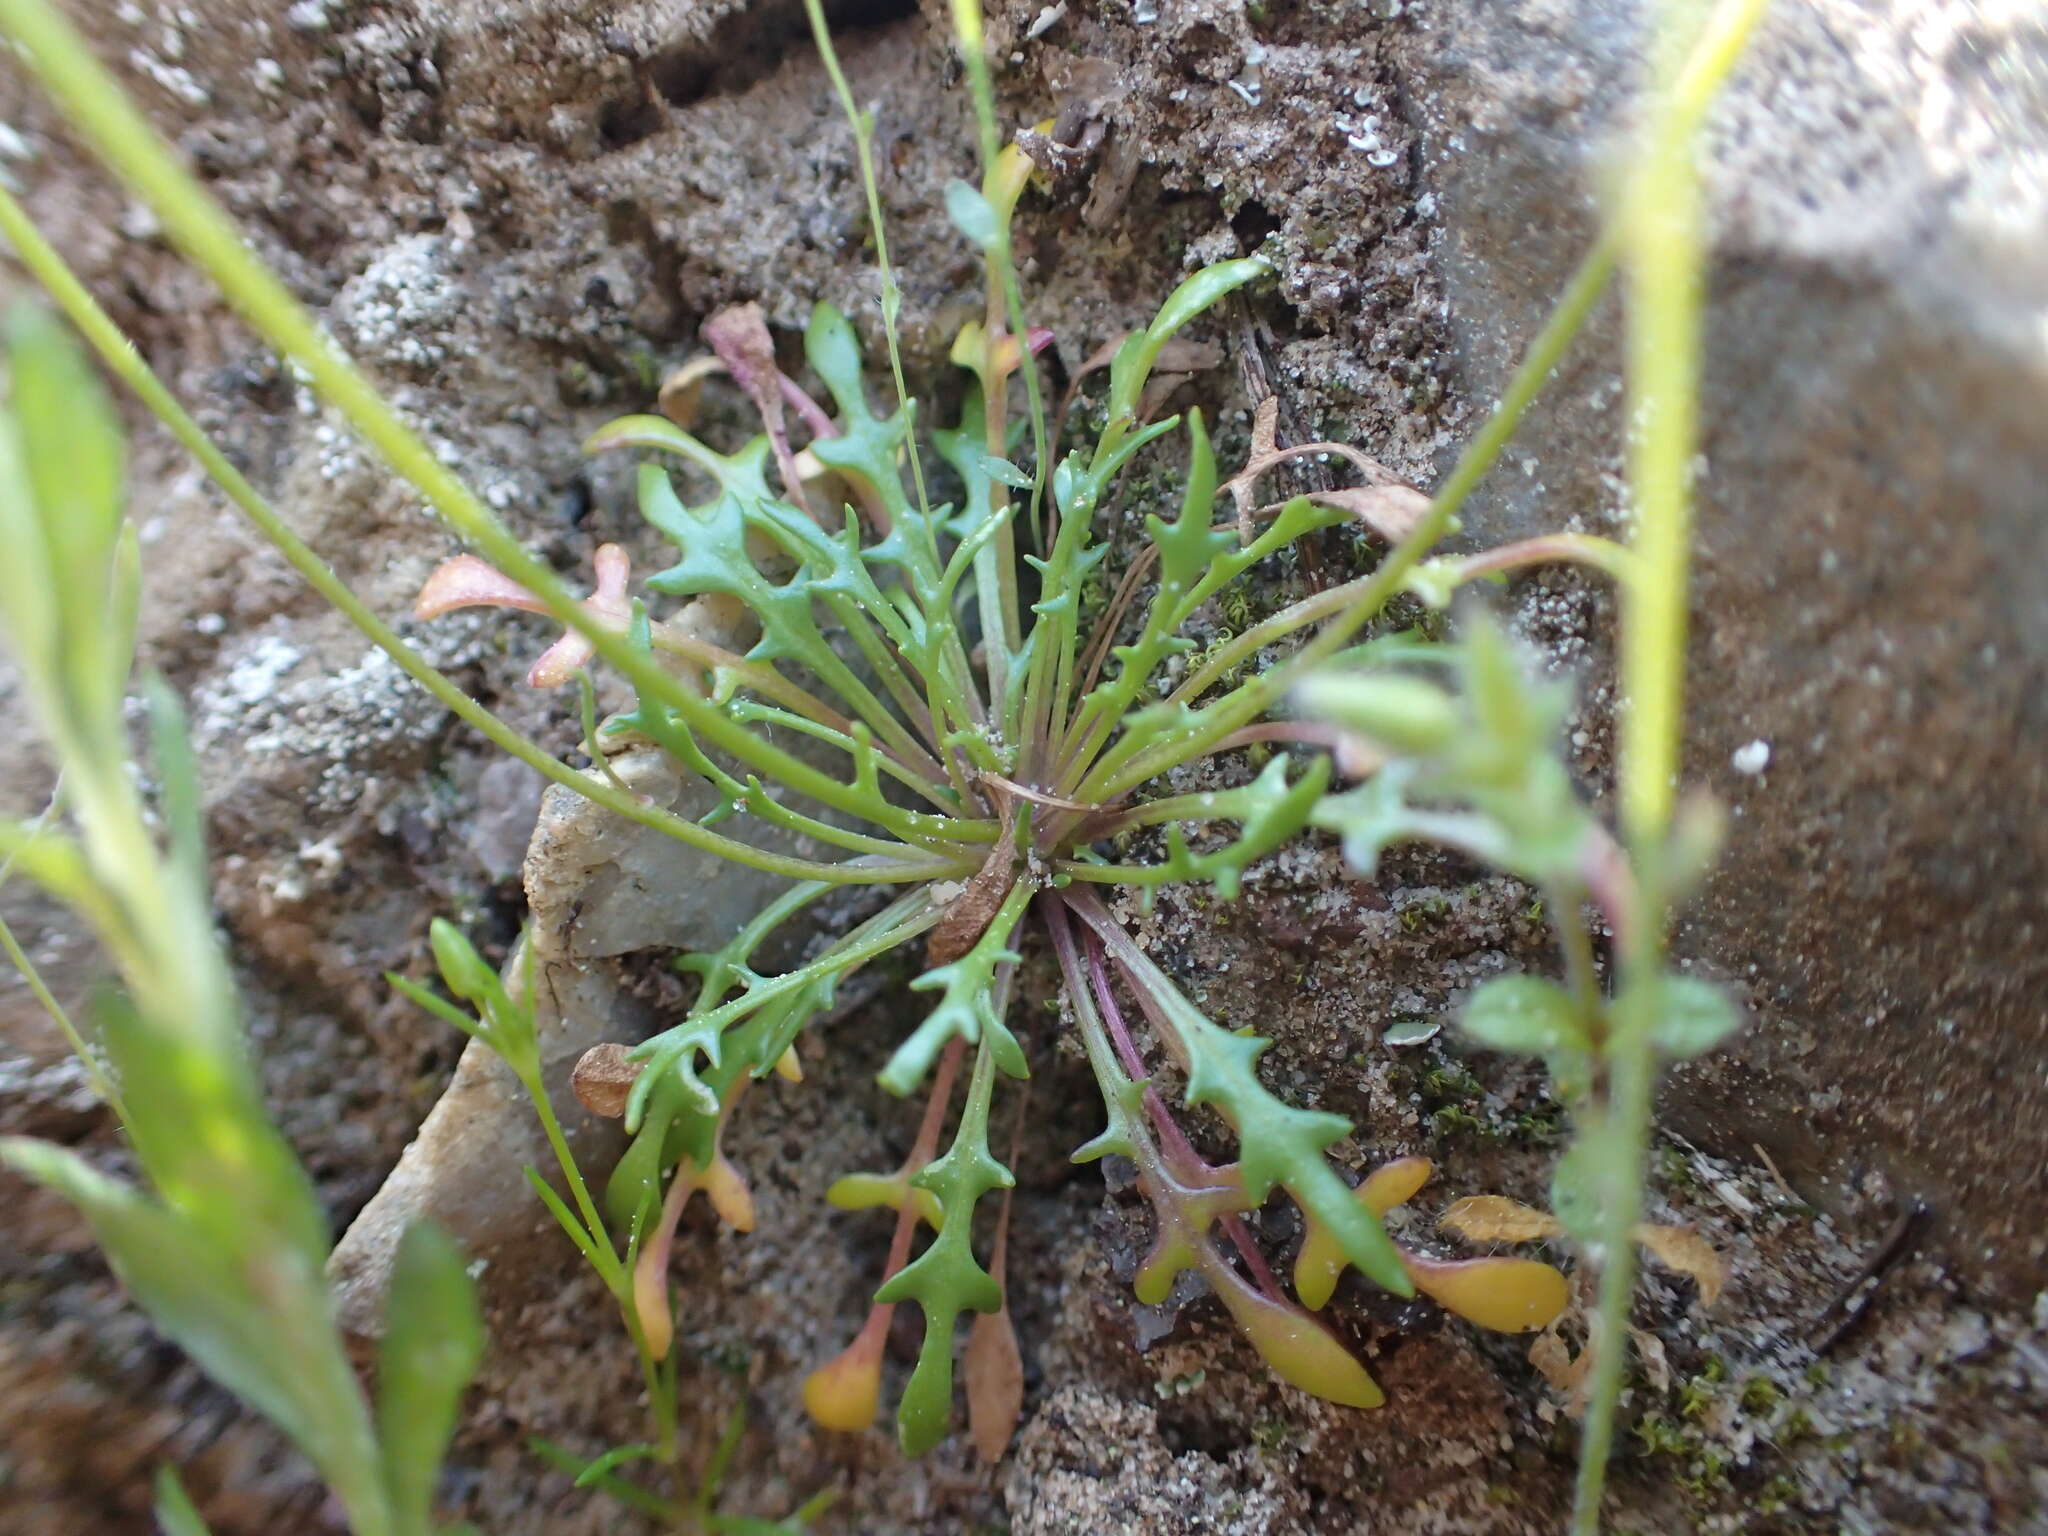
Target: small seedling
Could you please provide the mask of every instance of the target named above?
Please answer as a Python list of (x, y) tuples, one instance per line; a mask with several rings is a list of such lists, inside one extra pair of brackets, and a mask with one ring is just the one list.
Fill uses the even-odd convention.
[[(704, 825), (753, 823), (848, 853), (774, 902), (721, 949), (688, 959), (700, 991), (686, 1018), (643, 1043), (600, 1048), (585, 1075), (607, 1078), (633, 1140), (606, 1192), (612, 1223), (636, 1233), (634, 1323), (657, 1359), (671, 1336), (666, 1260), (681, 1211), (698, 1190), (737, 1228), (754, 1220), (743, 1177), (720, 1152), (721, 1133), (752, 1079), (796, 1069), (799, 1041), (855, 969), (915, 945), (935, 1007), (881, 1068), (881, 1084), (898, 1095), (931, 1084), (923, 1130), (904, 1168), (843, 1178), (828, 1197), (844, 1209), (891, 1208), (898, 1230), (869, 1322), (846, 1352), (811, 1377), (805, 1401), (829, 1428), (863, 1428), (877, 1412), (884, 1341), (896, 1305), (919, 1304), (926, 1340), (898, 1412), (905, 1447), (927, 1449), (951, 1421), (955, 1321), (977, 1311), (1007, 1330), (1002, 1281), (974, 1249), (977, 1205), (1012, 1179), (987, 1142), (996, 1080), (1029, 1071), (1008, 1007), (1027, 924), (1048, 934), (1111, 1124), (1079, 1157), (1128, 1156), (1159, 1218), (1159, 1239), (1137, 1282), (1140, 1299), (1161, 1302), (1182, 1270), (1198, 1270), (1274, 1370), (1290, 1383), (1357, 1407), (1379, 1402), (1378, 1390), (1327, 1329), (1286, 1297), (1241, 1219), (1283, 1189), (1347, 1264), (1405, 1295), (1425, 1262), (1400, 1254), (1324, 1154), (1351, 1126), (1275, 1099), (1254, 1070), (1267, 1042), (1225, 1031), (1202, 1014), (1120, 925), (1097, 889), (1200, 881), (1233, 898), (1248, 865), (1303, 830), (1329, 779), (1328, 757), (1277, 757), (1236, 787), (1175, 792), (1168, 781), (1189, 766), (1289, 732), (1257, 723), (1275, 684), (1264, 676), (1209, 698), (1201, 669), (1176, 685), (1167, 664), (1193, 648), (1179, 633), (1195, 611), (1300, 536), (1365, 512), (1385, 538), (1405, 538), (1423, 499), (1394, 485), (1260, 506), (1250, 486), (1290, 454), (1267, 443), (1228, 485), (1220, 483), (1201, 417), (1145, 421), (1150, 372), (1182, 326), (1266, 269), (1251, 259), (1198, 272), (1115, 351), (1101, 436), (1041, 478), (1017, 465), (1026, 423), (1011, 426), (1013, 378), (1027, 366), (994, 277), (987, 314), (963, 330), (952, 355), (972, 375), (961, 422), (933, 435), (960, 488), (960, 505), (929, 503), (911, 404), (881, 416), (870, 406), (851, 325), (821, 305), (806, 332), (806, 359), (830, 406), (781, 369), (756, 311), (726, 311), (705, 327), (717, 362), (759, 409), (765, 432), (733, 454), (718, 453), (668, 417), (631, 416), (598, 431), (592, 450), (653, 449), (696, 473), (710, 492), (690, 505), (658, 462), (639, 469), (639, 509), (678, 554), (633, 597), (622, 551), (606, 545), (584, 613), (603, 627), (595, 638), (572, 630), (534, 665), (535, 684), (564, 683), (600, 649), (624, 654), (637, 706), (589, 733), (594, 757), (634, 739), (655, 744), (722, 794)], [(1096, 531), (1133, 456), (1181, 428), (1187, 451), (1179, 515), (1145, 518), (1146, 545), (1096, 625), (1083, 630), (1073, 594), (1109, 553)], [(893, 900), (797, 970), (770, 977), (752, 969), (762, 944), (813, 901), (849, 881), (892, 888)], [(1213, 1108), (1239, 1133), (1240, 1159), (1221, 1167), (1197, 1157), (1120, 1010), (1133, 998), (1194, 1105)], [(955, 184), (948, 201), (977, 245), (999, 246), (1031, 167), (1013, 148), (999, 154), (980, 192)], [(465, 555), (436, 571), (420, 596), (422, 618), (467, 605), (542, 606), (511, 577)], [(1457, 1293), (1523, 1283), (1524, 1265), (1478, 1259)], [(1017, 557), (1017, 521), (1045, 493), (1044, 555)], [(1267, 625), (1267, 645), (1314, 621), (1311, 611)], [(968, 1080), (949, 1148), (938, 1140), (963, 1074)], [(1127, 852), (1163, 826), (1164, 847), (1144, 861)], [(1227, 494), (1242, 516), (1218, 519)]]

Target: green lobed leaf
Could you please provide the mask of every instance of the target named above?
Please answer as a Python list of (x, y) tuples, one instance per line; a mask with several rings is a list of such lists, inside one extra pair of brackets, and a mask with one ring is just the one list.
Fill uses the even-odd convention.
[(441, 1229), (421, 1221), (408, 1227), (400, 1241), (391, 1273), (378, 1358), (377, 1422), (388, 1501), (397, 1536), (428, 1536), (440, 1466), (456, 1424), (460, 1400), (481, 1359), (485, 1337), (476, 1295), (461, 1252)]
[(1212, 1232), (1219, 1218), (1249, 1210), (1252, 1198), (1234, 1171), (1215, 1168), (1186, 1152), (1170, 1156), (1162, 1147), (1146, 1114), (1145, 1085), (1129, 1078), (1118, 1064), (1064, 919), (1054, 921), (1053, 937), (1068, 993), (1109, 1119), (1107, 1131), (1074, 1155), (1081, 1162), (1113, 1151), (1131, 1158), (1137, 1167), (1139, 1186), (1153, 1206), (1157, 1225), (1154, 1241), (1134, 1280), (1138, 1299), (1153, 1306), (1167, 1301), (1179, 1272), (1192, 1269), (1201, 1275), (1272, 1370), (1286, 1382), (1335, 1402), (1358, 1407), (1378, 1407), (1385, 1394), (1328, 1329), (1276, 1293), (1252, 1284), (1218, 1253)]
[(1274, 1096), (1259, 1080), (1255, 1066), (1271, 1041), (1254, 1035), (1229, 1033), (1209, 1020), (1106, 915), (1079, 904), (1076, 908), (1112, 949), (1130, 982), (1150, 1000), (1150, 1012), (1178, 1037), (1187, 1059), (1187, 1103), (1211, 1105), (1224, 1113), (1238, 1134), (1240, 1174), (1246, 1196), (1256, 1206), (1276, 1187), (1285, 1187), (1304, 1212), (1332, 1232), (1349, 1262), (1382, 1287), (1403, 1296), (1413, 1295), (1413, 1284), (1377, 1218), (1358, 1201), (1324, 1156), (1325, 1149), (1353, 1129), (1341, 1116), (1295, 1108)]
[(1324, 802), (1313, 821), (1343, 835), (1347, 860), (1369, 873), (1386, 847), (1401, 841), (1439, 842), (1541, 886), (1578, 883), (1596, 822), (1577, 794), (1557, 747), (1572, 698), (1568, 684), (1542, 678), (1491, 618), (1478, 611), (1467, 618), (1463, 639), (1443, 652), (1463, 686), (1453, 699), (1421, 680), (1401, 675), (1325, 674), (1304, 690), (1312, 713), (1367, 732), (1401, 754), (1358, 787)]
[(912, 1182), (937, 1198), (942, 1214), (938, 1231), (924, 1251), (876, 1292), (877, 1303), (916, 1301), (923, 1312), (925, 1331), (916, 1365), (901, 1397), (898, 1414), (898, 1441), (906, 1454), (919, 1455), (937, 1445), (949, 1432), (952, 1408), (952, 1357), (956, 1322), (963, 1311), (995, 1312), (1003, 1303), (1002, 1285), (976, 1260), (972, 1245), (975, 1206), (986, 1193), (1014, 1186), (1012, 1174), (988, 1151), (987, 1126), (996, 1059), (993, 1047), (985, 1041), (977, 1057), (974, 1075), (954, 1140), (948, 1151), (921, 1171)]
[[(1244, 873), (1250, 864), (1283, 845), (1306, 827), (1326, 788), (1331, 770), (1328, 757), (1313, 758), (1300, 779), (1291, 785), (1286, 781), (1290, 761), (1284, 757), (1272, 758), (1249, 785), (1173, 798), (1169, 803), (1185, 813), (1168, 827), (1168, 856), (1158, 863), (1108, 866), (1117, 883), (1140, 887), (1187, 881), (1209, 881), (1222, 899), (1235, 899)], [(1180, 821), (1233, 820), (1239, 823), (1239, 834), (1211, 852), (1195, 853), (1189, 846)]]
[(954, 1038), (989, 1045), (998, 1067), (1009, 1077), (1023, 1078), (1029, 1074), (1022, 1049), (1002, 1019), (997, 1004), (997, 971), (1002, 965), (1018, 963), (1023, 957), (1007, 946), (1031, 895), (1030, 885), (1020, 880), (1012, 889), (975, 945), (957, 960), (928, 971), (911, 982), (912, 991), (942, 991), (940, 1003), (893, 1054), (877, 1080), (888, 1091), (899, 1096), (908, 1095), (924, 1077), (942, 1049)]

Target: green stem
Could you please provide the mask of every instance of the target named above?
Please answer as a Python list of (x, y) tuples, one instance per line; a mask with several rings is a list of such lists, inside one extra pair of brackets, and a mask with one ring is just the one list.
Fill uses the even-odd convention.
[(1723, 0), (1700, 31), (1688, 29), (1684, 8), (1669, 6), (1656, 43), (1657, 68), (1643, 142), (1630, 170), (1618, 226), (1632, 291), (1626, 370), (1635, 429), (1628, 448), (1637, 524), (1623, 595), (1621, 671), (1627, 708), (1622, 717), (1619, 785), (1622, 827), (1636, 879), (1636, 905), (1625, 940), (1621, 997), (1606, 1051), (1609, 1086), (1603, 1144), (1623, 1165), (1607, 1174), (1600, 1210), (1602, 1260), (1594, 1364), (1573, 1513), (1574, 1536), (1596, 1536), (1625, 1363), (1636, 1263), (1632, 1234), (1639, 1220), (1656, 1070), (1652, 1033), (1665, 958), (1670, 899), (1664, 869), (1681, 745), (1692, 518), (1692, 463), (1697, 450), (1706, 207), (1695, 161), (1697, 127), (1762, 10), (1762, 0)]
[(1231, 667), (1311, 623), (1349, 608), (1363, 608), (1376, 597), (1381, 607), (1396, 591), (1381, 578), (1389, 565), (1411, 551), (1398, 567), (1400, 577), (1450, 529), (1450, 523), (1481, 479), (1497, 461), (1604, 290), (1614, 268), (1620, 244), (1614, 232), (1604, 232), (1578, 266), (1548, 321), (1536, 336), (1493, 411), (1437, 491), (1419, 533), (1428, 532), (1421, 541), (1412, 533), (1374, 573), (1297, 603), (1257, 625), (1219, 649), (1172, 692), (1172, 701), (1190, 702)]
[(1593, 1352), (1593, 1369), (1581, 1438), (1572, 1527), (1573, 1536), (1598, 1536), (1601, 1504), (1629, 1351), (1629, 1323), (1637, 1270), (1634, 1231), (1641, 1219), (1656, 1070), (1648, 1036), (1663, 954), (1662, 923), (1641, 925), (1643, 936), (1625, 965), (1629, 973), (1642, 979), (1628, 987), (1616, 1010), (1621, 1024), (1609, 1041), (1606, 1101), (1595, 1124), (1583, 1128), (1580, 1136), (1597, 1135), (1611, 1162), (1600, 1170), (1600, 1273), (1597, 1305), (1589, 1346)]
[[(886, 228), (873, 153), (871, 116), (858, 107), (831, 38), (822, 0), (803, 0), (818, 53), (843, 112), (852, 129), (881, 285), (881, 305), (887, 349), (898, 406), (907, 410), (913, 406), (902, 365), (897, 320), (902, 295), (889, 254)], [(931, 530), (930, 505), (914, 432), (908, 448), (918, 506), (928, 538), (934, 539), (929, 552), (935, 564), (940, 556)]]

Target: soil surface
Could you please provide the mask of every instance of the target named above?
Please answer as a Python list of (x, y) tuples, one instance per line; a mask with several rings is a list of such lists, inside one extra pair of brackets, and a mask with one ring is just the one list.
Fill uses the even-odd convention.
[[(2048, 1531), (2048, 602), (2048, 442), (2037, 426), (2048, 379), (2048, 30), (2024, 9), (1941, 0), (1787, 0), (1766, 23), (1708, 137), (1716, 225), (1688, 772), (1731, 808), (1729, 855), (1681, 936), (1688, 961), (1739, 990), (1752, 1022), (1733, 1050), (1675, 1075), (1655, 1156), (1654, 1219), (1695, 1227), (1728, 1261), (1725, 1295), (1651, 1263), (1610, 1522), (1616, 1531)], [(821, 298), (845, 308), (879, 358), (878, 288), (851, 142), (792, 0), (73, 1), (70, 9), (260, 249), (519, 534), (578, 582), (601, 541), (653, 555), (622, 462), (581, 459), (579, 439), (607, 416), (643, 407), (717, 307), (755, 299), (786, 342)], [(1185, 387), (1240, 458), (1255, 397), (1278, 393), (1284, 438), (1351, 441), (1426, 488), (1466, 442), (1586, 244), (1641, 62), (1638, 8), (1615, 0), (1110, 0), (997, 6), (989, 27), (1006, 123), (1053, 117), (1094, 147), (1019, 216), (1024, 286), (1062, 374), (1144, 317), (1189, 267), (1260, 250), (1278, 275), (1198, 329), (1222, 360)], [(1574, 1464), (1570, 1394), (1511, 1340), (1347, 1282), (1332, 1313), (1390, 1395), (1378, 1413), (1341, 1411), (1276, 1384), (1206, 1295), (1143, 1309), (1129, 1293), (1149, 1220), (1126, 1171), (1066, 1161), (1101, 1125), (1046, 955), (1031, 954), (1015, 1016), (1037, 1071), (1010, 1250), (1028, 1399), (1009, 1457), (984, 1467), (962, 1436), (920, 1462), (807, 1424), (798, 1386), (859, 1327), (888, 1231), (822, 1203), (839, 1173), (900, 1162), (915, 1114), (872, 1080), (919, 1002), (885, 987), (837, 1019), (796, 1084), (758, 1092), (725, 1145), (761, 1206), (752, 1236), (687, 1221), (675, 1265), (693, 1454), (746, 1413), (725, 1508), (780, 1515), (822, 1486), (843, 1490), (821, 1529), (853, 1533), (1509, 1533), (1558, 1530)], [(343, 1231), (372, 1200), (452, 1078), (460, 1042), (388, 994), (381, 973), (428, 974), (425, 923), (445, 914), (502, 955), (527, 909), (520, 873), (540, 786), (448, 719), (303, 588), (157, 430), (135, 420), (130, 483), (147, 553), (146, 654), (189, 698), (207, 773), (218, 901), (272, 1103)], [(1407, 851), (1362, 881), (1314, 837), (1262, 861), (1234, 905), (1175, 890), (1128, 924), (1217, 1020), (1274, 1036), (1264, 1078), (1293, 1101), (1351, 1117), (1350, 1168), (1422, 1152), (1439, 1172), (1405, 1219), (1416, 1241), (1452, 1197), (1485, 1191), (1540, 1201), (1564, 1128), (1537, 1072), (1440, 1035), (1396, 1050), (1389, 1024), (1444, 1016), (1479, 978), (1554, 962), (1529, 891), (1443, 856)], [(10, 1182), (0, 1266), (0, 1528), (29, 1536), (145, 1532), (154, 1467), (175, 1462), (221, 1536), (339, 1529), (305, 1466), (134, 1314), (64, 1206)], [(452, 541), (185, 269), (143, 208), (93, 170), (13, 65), (0, 72), (0, 170), (178, 394), (374, 606), (396, 616)], [(450, 1463), (448, 1508), (495, 1534), (633, 1530), (528, 1449), (537, 1434), (587, 1452), (641, 1436), (637, 1381), (608, 1302), (535, 1206), (502, 1206), (483, 1258), (492, 1347)], [(971, 166), (971, 121), (942, 5), (831, 5), (853, 89), (875, 112), (912, 383), (947, 396), (946, 346), (981, 303), (977, 265), (944, 216), (941, 187)], [(1618, 322), (1610, 305), (1471, 510), (1465, 539), (1623, 526)], [(1573, 763), (1596, 798), (1610, 773), (1612, 596), (1573, 575), (1539, 573), (1498, 598), (1518, 633), (1582, 684)], [(0, 979), (0, 1131), (64, 1140), (122, 1168), (118, 1138), (14, 978)], [(490, 616), (417, 628), (436, 663), (553, 748), (575, 748), (573, 706), (519, 685), (543, 631)], [(11, 881), (0, 905), (67, 1001), (88, 995), (100, 966), (75, 926)], [(1346, 535), (1251, 590), (1262, 613), (1370, 558)], [(0, 732), (0, 813), (34, 814), (51, 788), (34, 740)], [(658, 1011), (648, 961), (614, 960), (606, 984)], [(1130, 519), (1175, 494), (1166, 472), (1130, 486)], [(1894, 1260), (1843, 1309), (1823, 1315), (1872, 1255)], [(1259, 1234), (1280, 1255), (1295, 1233), (1277, 1207)], [(739, 400), (711, 392), (711, 431), (739, 422)]]

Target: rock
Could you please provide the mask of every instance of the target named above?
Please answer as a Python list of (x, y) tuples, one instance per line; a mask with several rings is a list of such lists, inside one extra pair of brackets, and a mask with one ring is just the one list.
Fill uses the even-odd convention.
[[(1756, 1020), (1733, 1052), (1681, 1071), (1668, 1110), (1683, 1129), (1743, 1156), (1759, 1143), (1814, 1197), (1835, 1204), (1851, 1170), (1875, 1164), (1937, 1209), (1963, 1272), (2014, 1301), (2033, 1294), (2048, 1258), (2048, 819), (2048, 601), (2028, 574), (2048, 569), (2048, 438), (2038, 428), (2048, 384), (2048, 203), (2036, 170), (2048, 148), (2048, 34), (2017, 10), (1995, 16), (1954, 0), (1929, 7), (1911, 27), (1891, 5), (1773, 6), (1708, 136), (1714, 221), (1686, 772), (1732, 807), (1726, 858), (1683, 933), (1683, 948), (1744, 989)], [(1439, 253), (1471, 399), (1494, 392), (1590, 238), (1602, 169), (1639, 67), (1628, 6), (1439, 7), (1411, 83), (1443, 230)], [(1481, 541), (1551, 529), (1568, 517), (1597, 532), (1619, 524), (1613, 308), (1474, 503), (1470, 534)]]
[[(708, 856), (595, 805), (561, 785), (548, 787), (523, 871), (529, 906), (527, 936), (505, 968), (506, 984), (518, 994), (531, 956), (537, 1030), (546, 1082), (571, 1147), (592, 1183), (599, 1182), (622, 1143), (618, 1127), (583, 1110), (569, 1084), (577, 1059), (599, 1041), (637, 1041), (665, 1021), (623, 985), (614, 958), (643, 951), (716, 946), (740, 928), (783, 881)], [(399, 1239), (408, 1225), (426, 1218), (444, 1227), (474, 1261), (495, 1267), (539, 1232), (550, 1244), (562, 1241), (541, 1219), (523, 1171), (528, 1165), (555, 1179), (555, 1161), (522, 1085), (491, 1049), (475, 1040), (465, 1046), (453, 1079), (384, 1183), (343, 1236), (330, 1261), (340, 1317), (352, 1332), (374, 1336), (380, 1329), (383, 1293)], [(702, 779), (681, 776), (661, 753), (641, 750), (611, 759), (612, 770), (627, 788), (692, 819), (710, 808), (714, 796)]]

